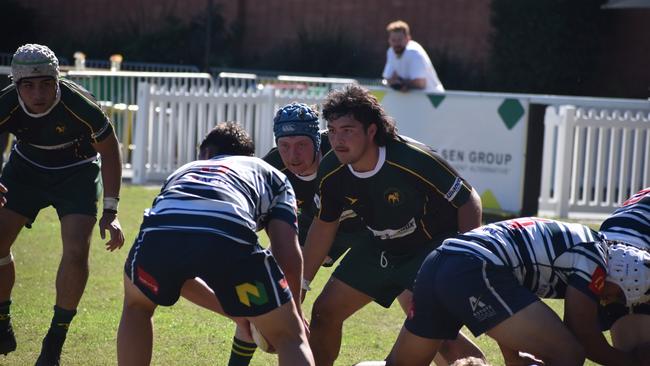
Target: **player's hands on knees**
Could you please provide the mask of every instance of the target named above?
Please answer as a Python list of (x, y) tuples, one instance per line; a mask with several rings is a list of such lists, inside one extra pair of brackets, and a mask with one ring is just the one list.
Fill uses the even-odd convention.
[(125, 239), (123, 234), (122, 229), (116, 214), (109, 212), (104, 212), (99, 222), (100, 235), (102, 239), (106, 239), (106, 230), (109, 230), (110, 240), (105, 243), (106, 249), (110, 251), (113, 251), (122, 247), (124, 243)]
[(0, 182), (0, 207), (3, 207), (6, 203), (6, 199), (3, 195), (7, 192), (7, 188), (3, 185)]

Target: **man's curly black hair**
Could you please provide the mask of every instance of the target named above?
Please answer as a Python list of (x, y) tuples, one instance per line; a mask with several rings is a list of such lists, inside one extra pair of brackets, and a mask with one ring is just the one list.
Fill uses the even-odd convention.
[(363, 124), (365, 132), (371, 124), (377, 124), (377, 132), (374, 138), (375, 143), (379, 146), (385, 146), (389, 141), (397, 138), (397, 130), (394, 120), (388, 116), (375, 96), (371, 94), (369, 90), (357, 85), (351, 85), (343, 88), (334, 90), (329, 93), (324, 102), (322, 108), (322, 114), (324, 119), (328, 122), (345, 116), (350, 116)]
[(253, 140), (243, 128), (236, 122), (222, 122), (216, 125), (206, 136), (201, 143), (199, 148), (201, 152), (208, 148), (212, 149), (212, 155), (236, 155), (253, 156), (255, 151), (255, 146)]

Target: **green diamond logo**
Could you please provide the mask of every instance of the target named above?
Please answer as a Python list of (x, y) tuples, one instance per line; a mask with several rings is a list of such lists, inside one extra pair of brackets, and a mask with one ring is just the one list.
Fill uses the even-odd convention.
[(525, 112), (525, 110), (519, 100), (515, 99), (505, 99), (498, 109), (498, 112), (506, 127), (510, 130), (520, 121)]
[(445, 95), (435, 94), (429, 94), (427, 95), (432, 105), (436, 108), (440, 105), (445, 98), (446, 97)]

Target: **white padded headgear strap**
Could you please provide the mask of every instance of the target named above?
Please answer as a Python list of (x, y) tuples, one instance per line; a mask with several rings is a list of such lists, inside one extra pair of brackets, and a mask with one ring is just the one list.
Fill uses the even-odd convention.
[(619, 243), (611, 245), (608, 249), (608, 273), (607, 280), (616, 284), (623, 290), (626, 298), (626, 306), (632, 306), (650, 301), (650, 253), (632, 246)]
[(0, 258), (0, 266), (8, 265), (8, 264), (12, 263), (14, 258), (12, 253), (10, 252), (8, 256)]

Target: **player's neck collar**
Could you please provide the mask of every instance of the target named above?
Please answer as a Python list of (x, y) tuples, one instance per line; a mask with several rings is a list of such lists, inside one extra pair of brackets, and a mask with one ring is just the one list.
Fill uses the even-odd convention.
[(347, 165), (348, 168), (353, 175), (359, 178), (369, 178), (375, 175), (383, 166), (386, 159), (386, 146), (378, 146), (379, 151), (378, 152), (378, 157), (377, 162), (375, 166), (372, 170), (364, 172), (358, 172), (354, 170), (350, 164)]

